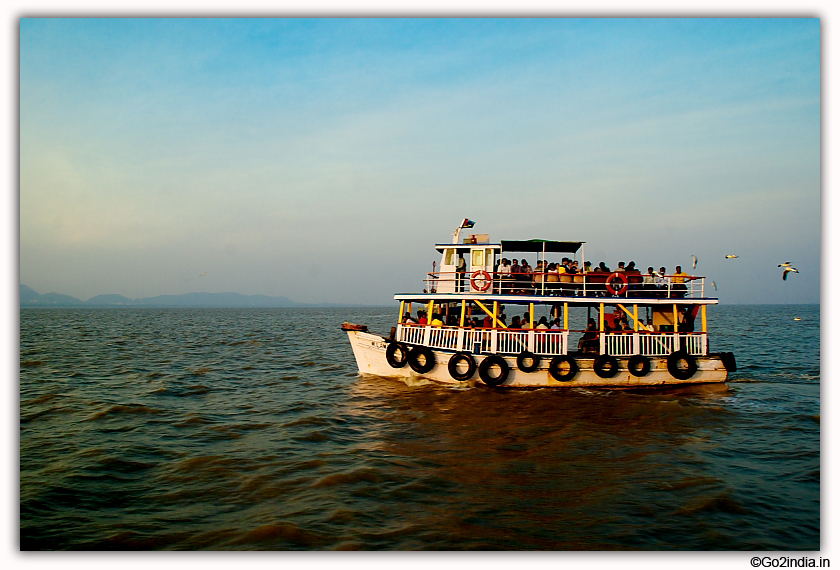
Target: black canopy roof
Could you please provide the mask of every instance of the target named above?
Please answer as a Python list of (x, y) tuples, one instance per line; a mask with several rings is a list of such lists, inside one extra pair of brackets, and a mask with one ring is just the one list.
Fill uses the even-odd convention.
[(531, 240), (501, 240), (502, 251), (507, 252), (538, 252), (567, 253), (575, 253), (580, 247), (583, 242), (558, 241), (548, 240), (533, 239)]

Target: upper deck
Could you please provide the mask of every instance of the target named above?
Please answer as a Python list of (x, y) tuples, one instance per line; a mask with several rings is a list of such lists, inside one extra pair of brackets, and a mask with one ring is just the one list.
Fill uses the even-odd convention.
[[(474, 222), (465, 218), (453, 234), (452, 243), (437, 243), (434, 248), (441, 254), (441, 261), (424, 279), (422, 293), (398, 293), (393, 298), (402, 301), (435, 301), (444, 302), (456, 300), (489, 301), (515, 303), (592, 305), (598, 303), (626, 302), (646, 305), (693, 304), (718, 304), (718, 299), (707, 296), (706, 277), (682, 273), (668, 274), (621, 270), (612, 272), (584, 271), (586, 264), (583, 241), (527, 240), (504, 240), (491, 244), (488, 234), (471, 234), (459, 242), (462, 228), (473, 228)], [(520, 273), (516, 258), (510, 266), (502, 265), (502, 254), (529, 253), (536, 257), (533, 268), (529, 265)], [(547, 255), (567, 254), (575, 257), (552, 261)]]

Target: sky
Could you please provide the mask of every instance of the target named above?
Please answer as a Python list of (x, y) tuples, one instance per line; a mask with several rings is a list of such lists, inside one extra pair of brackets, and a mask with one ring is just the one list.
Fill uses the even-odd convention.
[[(447, 241), (462, 218), (468, 217), (493, 240), (531, 238), (585, 241), (586, 259), (610, 265), (632, 260), (639, 266), (691, 267), (692, 254), (700, 260), (694, 272), (716, 282), (721, 303), (818, 303), (820, 299), (821, 213), (821, 23), (819, 18), (675, 19), (478, 18), (74, 19), (26, 18), (20, 19), (19, 172), (19, 281), (41, 293), (58, 292), (84, 299), (109, 292), (135, 298), (197, 291), (281, 295), (302, 303), (392, 304), (394, 292), (419, 292), (437, 254), (432, 245)], [(800, 271), (783, 282), (778, 264), (790, 260)]]

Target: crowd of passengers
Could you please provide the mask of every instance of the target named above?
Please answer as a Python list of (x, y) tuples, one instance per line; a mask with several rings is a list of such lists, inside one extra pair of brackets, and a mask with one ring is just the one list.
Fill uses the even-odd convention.
[[(433, 314), (433, 319), (429, 321), (425, 310), (417, 310), (417, 319), (413, 318), (410, 312), (406, 312), (403, 319), (403, 324), (411, 325), (452, 326), (458, 326), (459, 318), (452, 313), (448, 316), (438, 313)], [(617, 308), (613, 313), (604, 315), (604, 333), (612, 333), (628, 331), (634, 331), (625, 312)], [(597, 346), (599, 335), (598, 327), (594, 318), (589, 318), (587, 327), (579, 341), (579, 349), (585, 352)], [(499, 320), (507, 329), (530, 330), (530, 314), (526, 311), (521, 318), (517, 315), (513, 316), (509, 325), (505, 313), (500, 314)], [(542, 315), (534, 325), (534, 330), (546, 330), (563, 331), (561, 318), (550, 319)], [(678, 328), (680, 332), (694, 332), (694, 318), (689, 307), (680, 311)], [(493, 329), (493, 320), (489, 315), (481, 319), (474, 317), (465, 321), (465, 328), (482, 329)], [(652, 330), (652, 324), (649, 320), (645, 328)]]
[(574, 275), (587, 275), (585, 296), (612, 296), (606, 286), (606, 279), (613, 273), (623, 273), (627, 278), (627, 296), (667, 297), (684, 297), (687, 291), (685, 283), (697, 278), (682, 271), (681, 266), (676, 266), (674, 275), (667, 275), (664, 266), (657, 273), (652, 266), (647, 268), (647, 273), (643, 274), (637, 269), (634, 260), (628, 263), (620, 262), (615, 270), (610, 269), (603, 261), (593, 268), (588, 260), (580, 269), (578, 261), (565, 258), (559, 263), (549, 263), (538, 261), (536, 267), (531, 267), (525, 258), (521, 260), (502, 258), (496, 266), (495, 272), (500, 293), (505, 294), (530, 294), (544, 292), (549, 295), (584, 296), (584, 286), (582, 282), (575, 283)]

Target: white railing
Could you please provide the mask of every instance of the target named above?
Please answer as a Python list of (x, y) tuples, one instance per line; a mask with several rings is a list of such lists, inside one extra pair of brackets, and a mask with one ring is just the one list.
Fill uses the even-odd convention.
[(428, 347), (450, 350), (457, 350), (459, 345), (458, 338), (458, 329), (451, 328), (429, 327), (429, 338)]
[(503, 331), (497, 331), (497, 346), (498, 352), (512, 354), (517, 354), (529, 348), (528, 337), (528, 332), (518, 331)]
[(439, 349), (460, 351), (501, 353), (506, 354), (518, 354), (524, 350), (543, 355), (565, 355), (567, 351), (569, 332), (565, 331), (529, 330), (530, 331), (494, 329), (468, 329), (456, 327), (442, 327), (398, 325), (395, 340), (409, 344), (420, 344)]
[(707, 337), (706, 333), (619, 333), (601, 335), (601, 353), (617, 356), (628, 356), (636, 354), (651, 356), (666, 356), (677, 350), (682, 349), (693, 355), (707, 355)]
[(615, 283), (614, 290), (622, 291), (615, 296), (606, 289), (606, 282), (612, 273), (564, 274), (560, 275), (545, 273), (529, 274), (525, 277), (501, 279), (501, 274), (489, 272), (491, 281), (485, 290), (474, 289), (470, 280), (474, 272), (466, 271), (465, 273), (445, 272), (428, 273), (424, 281), (426, 290), (430, 293), (450, 293), (517, 294), (521, 292), (529, 295), (554, 296), (572, 296), (626, 298), (705, 298), (705, 277), (693, 277), (682, 283), (675, 283), (674, 279), (682, 279), (671, 275), (659, 276), (659, 283), (644, 283), (645, 274), (637, 273), (624, 273), (628, 280), (626, 290), (620, 282)]
[(569, 331), (534, 331), (534, 342), (531, 351), (536, 354), (545, 355), (565, 355), (567, 352)]

